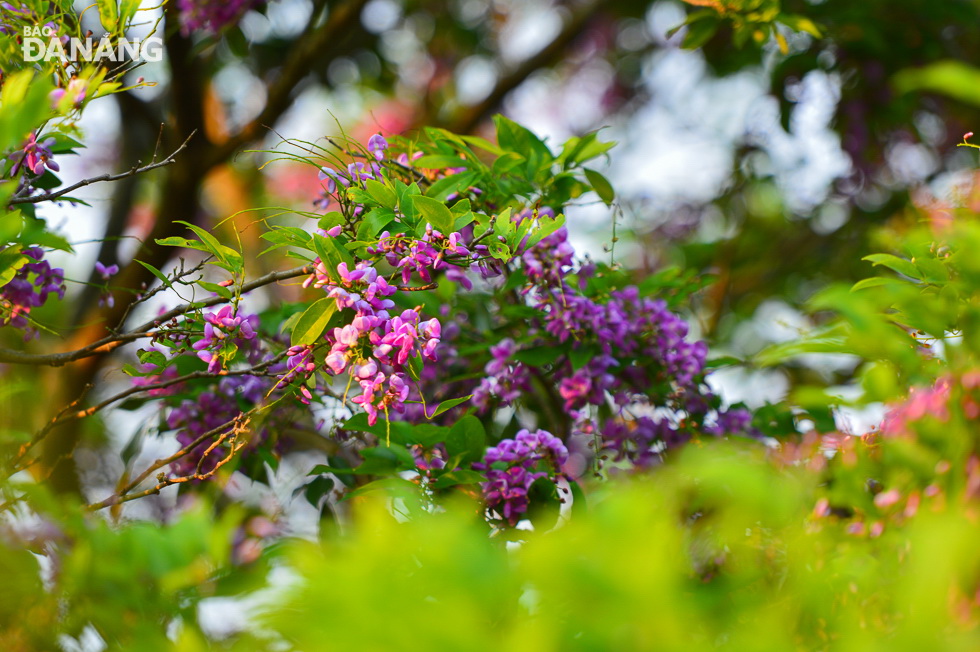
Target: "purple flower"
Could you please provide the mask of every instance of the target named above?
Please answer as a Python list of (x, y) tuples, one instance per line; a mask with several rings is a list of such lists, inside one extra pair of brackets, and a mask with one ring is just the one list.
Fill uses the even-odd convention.
[(112, 276), (118, 273), (120, 268), (115, 263), (107, 267), (100, 262), (95, 262), (95, 271), (101, 276), (103, 280), (108, 280)]
[(341, 173), (329, 167), (323, 167), (318, 174), (319, 181), (326, 181), (326, 188), (328, 193), (332, 194), (336, 192), (338, 183), (345, 187), (350, 186), (350, 180)]
[(240, 342), (254, 339), (256, 335), (255, 330), (258, 326), (258, 315), (236, 316), (232, 305), (225, 305), (218, 311), (205, 315), (205, 322), (202, 339), (196, 342), (192, 346), (201, 360), (208, 363), (208, 373), (216, 373), (222, 369), (221, 362), (223, 358), (231, 357), (238, 348)]
[(373, 153), (376, 159), (380, 161), (384, 159), (384, 150), (389, 147), (387, 140), (380, 134), (375, 134), (369, 139), (367, 148), (369, 152)]
[(37, 334), (30, 326), (29, 316), (32, 310), (43, 306), (51, 294), (56, 294), (60, 300), (65, 296), (64, 271), (59, 268), (52, 268), (47, 261), (43, 260), (44, 252), (38, 247), (31, 247), (22, 252), (30, 261), (22, 266), (11, 281), (0, 288), (0, 326), (9, 326), (25, 330), (25, 339)]
[[(568, 450), (561, 440), (544, 430), (532, 432), (525, 429), (518, 432), (513, 439), (506, 439), (486, 451), (483, 461), (472, 466), (476, 469), (485, 471), (487, 480), (483, 485), (483, 492), (488, 510), (497, 514), (511, 526), (516, 525), (526, 512), (529, 505), (528, 491), (538, 478), (548, 478), (554, 481), (563, 476), (562, 467), (568, 460)], [(499, 468), (500, 464), (505, 464), (507, 468)]]

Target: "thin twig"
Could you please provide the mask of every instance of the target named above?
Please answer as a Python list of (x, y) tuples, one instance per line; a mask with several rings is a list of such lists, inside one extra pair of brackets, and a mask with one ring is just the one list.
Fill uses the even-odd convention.
[(161, 284), (140, 295), (136, 300), (127, 305), (126, 310), (120, 319), (117, 328), (121, 328), (125, 323), (134, 307), (144, 303), (157, 294), (173, 286), (174, 283), (178, 283), (185, 284), (182, 279), (203, 269), (211, 257), (201, 261), (191, 269), (185, 270), (183, 266), (184, 262), (183, 258), (180, 259), (180, 270), (175, 270), (168, 284)]
[(169, 387), (191, 380), (206, 378), (218, 378), (226, 376), (234, 376), (251, 375), (256, 376), (275, 375), (267, 372), (267, 368), (286, 357), (288, 352), (284, 351), (279, 354), (250, 368), (238, 370), (225, 370), (214, 373), (203, 371), (192, 372), (179, 377), (140, 386), (132, 386), (90, 407), (72, 412), (80, 400), (78, 399), (61, 411), (32, 437), (31, 441), (23, 445), (19, 451), (13, 469), (17, 471), (27, 468), (31, 465), (23, 461), (27, 453), (35, 446), (55, 427), (69, 421), (88, 417), (113, 404), (136, 394)]
[[(168, 311), (128, 333), (111, 335), (96, 341), (84, 347), (71, 351), (49, 354), (31, 354), (12, 349), (0, 349), (0, 363), (58, 366), (103, 353), (108, 353), (127, 342), (153, 335), (156, 328), (173, 318), (197, 309), (227, 303), (233, 299), (217, 296), (182, 305)], [(313, 273), (313, 266), (305, 266), (271, 273), (244, 284), (241, 289), (241, 294), (272, 283)]]
[(103, 500), (89, 505), (87, 509), (94, 511), (120, 503), (158, 493), (162, 489), (171, 485), (194, 480), (204, 480), (212, 476), (222, 466), (228, 462), (245, 443), (232, 447), (227, 457), (217, 463), (214, 469), (206, 473), (196, 472), (190, 475), (172, 478), (159, 477), (157, 486), (136, 494), (129, 493), (156, 471), (189, 454), (200, 444), (211, 437), (218, 436), (217, 440), (209, 451), (215, 448), (233, 435), (241, 432), (247, 427), (252, 414), (260, 408), (255, 408), (240, 414), (233, 419), (203, 434), (192, 442), (168, 457), (158, 459), (135, 478), (114, 494)]
[[(236, 445), (233, 444), (227, 455), (216, 463), (213, 469), (204, 473), (198, 472), (185, 476), (167, 478), (161, 473), (156, 485), (143, 491), (133, 494), (127, 492), (114, 494), (105, 500), (86, 506), (88, 510), (95, 511), (152, 495), (159, 494), (162, 489), (171, 486), (192, 481), (204, 481), (214, 476), (222, 467), (233, 459), (236, 453), (248, 443), (244, 441)], [(222, 436), (216, 444), (222, 443), (234, 433), (229, 432)]]
[(195, 130), (188, 137), (175, 151), (162, 161), (144, 166), (135, 166), (126, 172), (115, 174), (106, 174), (82, 180), (72, 185), (57, 191), (26, 197), (15, 197), (10, 200), (8, 204), (37, 203), (55, 200), (83, 187), (99, 182), (115, 181), (146, 172), (175, 163), (175, 157), (186, 148), (191, 138), (196, 134)]

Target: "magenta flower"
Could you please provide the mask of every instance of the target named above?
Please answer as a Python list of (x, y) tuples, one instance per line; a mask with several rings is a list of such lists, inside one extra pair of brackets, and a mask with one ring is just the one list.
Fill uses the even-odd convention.
[(37, 177), (45, 172), (45, 168), (55, 171), (60, 171), (60, 166), (52, 159), (53, 153), (49, 150), (56, 142), (54, 138), (47, 138), (39, 143), (36, 138), (36, 133), (32, 133), (23, 147), (9, 157), (14, 163), (11, 172), (11, 176), (16, 176), (20, 170), (22, 166), (26, 166), (29, 171)]

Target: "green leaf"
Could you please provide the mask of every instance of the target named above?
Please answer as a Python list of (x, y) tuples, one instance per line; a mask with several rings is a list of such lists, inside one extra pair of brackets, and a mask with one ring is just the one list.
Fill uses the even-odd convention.
[(158, 245), (192, 249), (205, 252), (209, 251), (202, 243), (184, 238), (175, 236), (154, 240)]
[(816, 38), (822, 38), (822, 33), (816, 24), (811, 20), (805, 16), (794, 14), (780, 14), (776, 17), (776, 21), (781, 23), (789, 27), (795, 31), (808, 33)]
[(568, 355), (570, 361), (572, 365), (573, 370), (577, 371), (582, 368), (592, 360), (596, 355), (598, 351), (595, 347), (583, 346), (571, 350)]
[(118, 6), (116, 0), (96, 0), (96, 4), (98, 8), (100, 19), (107, 32), (114, 34), (119, 26), (119, 17)]
[(184, 221), (176, 220), (176, 223), (181, 224), (192, 230), (200, 239), (208, 251), (224, 264), (223, 266), (230, 271), (237, 272), (241, 272), (243, 268), (243, 262), (242, 255), (237, 251), (220, 243), (211, 233), (202, 228)]
[(930, 91), (940, 93), (969, 104), (980, 107), (980, 69), (958, 60), (945, 60), (917, 68), (905, 69), (893, 76), (892, 83), (898, 92), (905, 93), (916, 91)]
[(455, 219), (453, 227), (453, 231), (456, 232), (460, 231), (460, 230), (473, 222), (476, 218), (475, 213), (469, 212)]
[(706, 369), (713, 369), (744, 364), (743, 360), (734, 356), (726, 355), (724, 356), (715, 357), (706, 361), (704, 367)]
[(594, 170), (585, 168), (584, 171), (587, 178), (592, 187), (599, 197), (606, 205), (610, 205), (613, 201), (615, 197), (615, 193), (612, 186), (605, 176)]
[(135, 261), (153, 274), (156, 278), (160, 280), (164, 287), (170, 287), (171, 281), (157, 268), (141, 260), (135, 259)]
[(291, 345), (307, 345), (315, 343), (323, 333), (332, 317), (337, 311), (336, 301), (328, 296), (314, 302), (302, 313), (291, 333)]
[(871, 277), (859, 281), (852, 286), (851, 291), (856, 292), (864, 289), (887, 286), (891, 286), (903, 283), (903, 281), (895, 278), (877, 277)]
[(564, 214), (558, 214), (555, 218), (543, 220), (539, 218), (540, 226), (532, 232), (528, 239), (527, 246), (530, 247), (535, 245), (542, 239), (552, 234), (565, 224), (565, 218)]
[(503, 153), (502, 149), (496, 145), (479, 136), (465, 135), (461, 135), (458, 137), (468, 144), (488, 152), (495, 155), (499, 155)]
[(414, 197), (414, 206), (424, 220), (430, 224), (444, 235), (449, 235), (452, 231), (454, 224), (454, 219), (450, 210), (446, 207), (444, 203), (432, 198), (423, 196)]
[(395, 193), (384, 184), (370, 179), (366, 181), (366, 189), (369, 195), (379, 204), (383, 207), (392, 209), (396, 206), (397, 200)]
[(385, 208), (376, 208), (364, 216), (358, 229), (358, 240), (364, 242), (375, 240), (380, 233), (390, 224), (395, 220), (395, 214), (391, 209)]
[(449, 168), (470, 167), (470, 162), (457, 156), (439, 155), (425, 155), (412, 162), (414, 167), (426, 169), (436, 169)]
[(546, 531), (552, 529), (557, 523), (560, 516), (561, 502), (555, 482), (545, 477), (540, 477), (533, 483), (528, 492), (529, 503), (528, 516), (538, 531)]
[(362, 412), (354, 415), (340, 427), (345, 430), (372, 433), (382, 441), (386, 440), (389, 436), (393, 444), (408, 446), (414, 445), (431, 446), (442, 441), (448, 437), (449, 429), (431, 424), (413, 424), (403, 421), (387, 421), (381, 416), (373, 426), (368, 424), (367, 414)]
[(200, 280), (196, 282), (196, 284), (206, 290), (214, 293), (226, 299), (231, 299), (233, 295), (232, 291), (227, 287), (219, 285), (215, 283)]
[(597, 157), (603, 154), (616, 145), (616, 142), (602, 142), (598, 141), (598, 132), (593, 132), (581, 137), (574, 137), (570, 139), (564, 144), (561, 155), (557, 158), (567, 169), (571, 164), (582, 163)]
[(16, 275), (19, 269), (21, 268), (31, 260), (28, 256), (22, 254), (20, 246), (9, 247), (0, 252), (0, 288), (9, 283)]
[(476, 484), (486, 480), (484, 475), (476, 471), (465, 469), (458, 469), (447, 472), (441, 475), (432, 483), (432, 487), (436, 489), (442, 489), (463, 484)]
[(346, 248), (339, 246), (334, 238), (322, 236), (318, 234), (314, 234), (313, 239), (313, 248), (317, 255), (323, 263), (330, 278), (334, 280), (339, 280), (337, 268), (340, 263), (346, 262), (349, 268), (353, 266), (353, 258)]
[(720, 26), (721, 22), (718, 18), (712, 15), (707, 15), (687, 24), (687, 32), (682, 43), (683, 49), (696, 49), (701, 47), (707, 43), (714, 35)]
[(753, 364), (763, 367), (776, 365), (798, 356), (811, 353), (846, 353), (850, 352), (843, 334), (838, 330), (821, 335), (812, 336), (802, 340), (775, 344), (765, 348), (753, 357)]
[(468, 401), (472, 398), (471, 394), (466, 396), (442, 401), (438, 406), (430, 418), (434, 418), (458, 405), (462, 404)]
[(335, 484), (333, 479), (324, 475), (319, 475), (301, 488), (307, 501), (315, 508), (320, 509), (324, 499), (334, 488)]
[(145, 364), (149, 363), (160, 367), (166, 366), (167, 360), (165, 355), (157, 349), (141, 349), (137, 351), (137, 355), (141, 363)]
[(549, 149), (533, 132), (500, 114), (494, 116), (494, 120), (497, 130), (498, 143), (503, 150), (521, 155), (528, 161), (527, 167), (528, 179), (535, 179), (537, 173), (553, 162), (554, 158)]
[(311, 246), (312, 235), (299, 227), (283, 227), (274, 227), (271, 231), (260, 234), (262, 238), (270, 242), (283, 245), (289, 245), (309, 249)]
[(61, 236), (47, 230), (42, 220), (29, 218), (25, 223), (25, 227), (18, 240), (21, 243), (27, 245), (36, 245), (73, 253), (74, 251), (69, 242)]
[(0, 247), (8, 243), (14, 242), (17, 235), (20, 234), (24, 226), (24, 217), (22, 213), (19, 209), (15, 209), (4, 214), (0, 214)]
[(564, 352), (564, 347), (535, 346), (530, 348), (519, 351), (514, 354), (513, 358), (518, 361), (536, 367), (540, 367), (555, 362)]
[(478, 461), (483, 458), (486, 446), (486, 433), (482, 422), (473, 415), (465, 415), (450, 430), (445, 441), (447, 453), (452, 457), (459, 456), (462, 463), (469, 463)]
[(407, 363), (407, 370), (411, 379), (417, 382), (420, 380), (420, 375), (423, 368), (423, 363), (421, 354), (417, 353), (408, 358)]
[(492, 171), (494, 175), (502, 175), (507, 173), (522, 165), (526, 162), (526, 158), (514, 152), (507, 152), (495, 160), (492, 166)]
[(461, 193), (465, 191), (471, 186), (475, 184), (480, 175), (476, 172), (463, 172), (465, 173), (454, 174), (446, 176), (434, 182), (426, 191), (425, 195), (434, 199), (445, 201), (452, 193)]
[(882, 265), (909, 277), (921, 280), (922, 275), (916, 265), (910, 261), (887, 253), (879, 253), (866, 256), (861, 260), (871, 261), (875, 266)]
[(354, 469), (354, 473), (376, 475), (388, 474), (415, 467), (414, 460), (410, 452), (406, 450), (404, 446), (393, 445), (381, 447), (368, 448), (361, 451), (364, 462)]
[(949, 282), (949, 270), (940, 260), (930, 257), (925, 257), (921, 258), (917, 258), (915, 262), (915, 267), (921, 272), (921, 279), (927, 282), (941, 285)]

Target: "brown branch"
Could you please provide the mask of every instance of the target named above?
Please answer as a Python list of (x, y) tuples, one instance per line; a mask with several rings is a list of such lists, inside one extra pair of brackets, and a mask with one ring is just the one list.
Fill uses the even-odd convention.
[(238, 452), (245, 444), (244, 442), (237, 446), (233, 445), (227, 456), (216, 464), (215, 468), (205, 474), (198, 471), (193, 474), (172, 478), (158, 477), (159, 483), (151, 488), (136, 494), (129, 493), (154, 472), (191, 453), (193, 449), (210, 437), (219, 436), (207, 451), (212, 451), (232, 436), (236, 436), (246, 429), (253, 413), (260, 408), (255, 408), (240, 414), (233, 419), (203, 434), (192, 442), (168, 457), (158, 459), (116, 493), (101, 501), (88, 505), (87, 509), (94, 511), (139, 498), (158, 493), (162, 489), (172, 485), (195, 480), (206, 480), (212, 476)]
[[(84, 347), (71, 351), (49, 354), (30, 354), (11, 349), (0, 349), (0, 363), (58, 366), (96, 355), (111, 352), (125, 343), (153, 335), (156, 328), (173, 318), (197, 309), (226, 303), (233, 300), (218, 296), (182, 305), (168, 311), (125, 334), (114, 334), (96, 341)], [(242, 294), (252, 290), (275, 282), (313, 273), (312, 265), (271, 273), (243, 285), (241, 289)]]
[(13, 468), (15, 472), (29, 467), (30, 463), (23, 462), (25, 456), (55, 427), (72, 420), (86, 418), (113, 404), (136, 394), (169, 387), (191, 380), (203, 378), (217, 378), (227, 376), (255, 375), (254, 376), (268, 375), (267, 368), (286, 357), (285, 351), (272, 358), (247, 369), (235, 370), (224, 370), (214, 373), (203, 371), (192, 372), (179, 377), (140, 386), (133, 386), (110, 397), (93, 406), (73, 412), (81, 397), (62, 410), (39, 431), (19, 450)]
[(23, 197), (13, 197), (8, 204), (35, 203), (56, 200), (76, 190), (98, 182), (117, 181), (156, 169), (171, 165), (176, 162), (175, 157), (187, 147), (190, 140), (196, 134), (196, 130), (191, 133), (177, 149), (164, 159), (158, 162), (142, 166), (138, 164), (126, 172), (115, 174), (106, 174), (82, 180), (78, 182), (60, 190), (39, 195)]
[(54, 418), (32, 437), (30, 441), (22, 445), (18, 452), (16, 460), (12, 471), (16, 472), (22, 470), (27, 467), (20, 465), (20, 460), (38, 443), (58, 424), (60, 419), (66, 414), (70, 413), (82, 400), (85, 394), (92, 386), (87, 386), (80, 396), (60, 410)]

